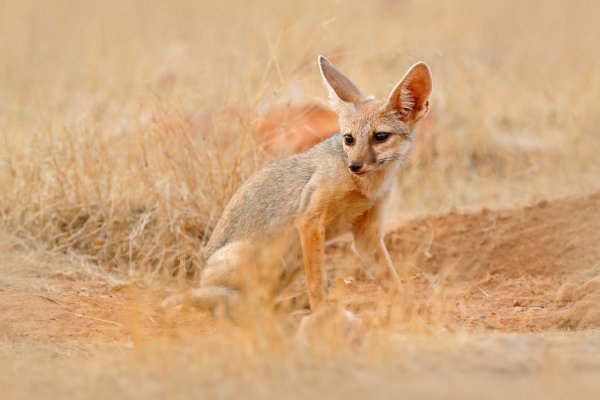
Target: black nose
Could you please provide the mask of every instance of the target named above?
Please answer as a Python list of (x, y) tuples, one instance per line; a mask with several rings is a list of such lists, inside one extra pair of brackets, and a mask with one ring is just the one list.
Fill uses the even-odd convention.
[(361, 169), (363, 165), (362, 162), (351, 162), (349, 165), (349, 169), (353, 172), (357, 172)]

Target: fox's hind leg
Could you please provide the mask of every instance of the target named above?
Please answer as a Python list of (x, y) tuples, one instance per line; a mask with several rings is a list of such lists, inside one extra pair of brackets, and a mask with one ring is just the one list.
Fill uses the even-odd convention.
[(245, 288), (242, 281), (240, 271), (246, 263), (250, 263), (252, 259), (252, 246), (245, 242), (234, 242), (219, 249), (208, 258), (201, 272), (199, 287), (172, 296), (163, 301), (161, 305), (167, 307), (189, 302), (200, 309), (210, 311), (221, 309), (227, 312), (239, 300), (241, 293)]
[(209, 257), (201, 273), (199, 287), (169, 298), (162, 303), (164, 307), (190, 302), (200, 309), (214, 311), (222, 310), (227, 314), (240, 303), (242, 298), (247, 302), (253, 304), (259, 302), (263, 303), (273, 297), (278, 280), (279, 270), (260, 248), (254, 244), (244, 241), (237, 241), (224, 246)]

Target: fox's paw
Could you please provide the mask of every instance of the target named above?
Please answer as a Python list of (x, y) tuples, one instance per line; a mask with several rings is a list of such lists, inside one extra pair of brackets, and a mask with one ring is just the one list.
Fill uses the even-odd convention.
[(302, 317), (296, 336), (297, 340), (304, 344), (318, 340), (338, 339), (341, 338), (351, 340), (355, 339), (362, 326), (360, 318), (350, 311), (336, 307), (329, 307)]
[(160, 307), (163, 309), (169, 309), (179, 305), (181, 305), (185, 302), (186, 298), (187, 297), (183, 294), (176, 294), (168, 297), (162, 301), (161, 300)]

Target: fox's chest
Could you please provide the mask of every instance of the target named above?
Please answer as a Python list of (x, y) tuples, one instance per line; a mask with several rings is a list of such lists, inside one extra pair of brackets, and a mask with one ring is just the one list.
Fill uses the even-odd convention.
[(333, 218), (327, 226), (326, 233), (326, 238), (330, 239), (334, 238), (351, 230), (352, 224), (374, 206), (375, 202), (358, 192), (351, 192), (345, 196), (339, 203)]

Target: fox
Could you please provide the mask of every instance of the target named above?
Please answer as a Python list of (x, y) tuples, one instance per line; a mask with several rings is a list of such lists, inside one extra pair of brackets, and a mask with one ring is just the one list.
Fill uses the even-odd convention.
[(396, 181), (398, 170), (406, 158), (413, 138), (415, 126), (429, 111), (432, 88), (432, 73), (425, 62), (415, 63), (394, 87), (386, 100), (378, 100), (361, 92), (358, 87), (321, 54), (317, 59), (320, 73), (328, 92), (330, 105), (338, 115), (340, 131), (307, 151), (274, 161), (252, 175), (234, 194), (225, 208), (204, 249), (204, 265), (200, 273), (199, 285), (184, 295), (177, 295), (167, 299), (164, 306), (191, 300), (200, 308), (213, 308), (219, 305), (229, 306), (255, 295), (266, 301), (273, 301), (304, 266), (308, 303), (312, 314), (330, 305), (328, 284), (324, 266), (325, 242), (350, 231), (353, 239), (352, 249), (359, 257), (364, 270), (375, 269), (370, 276), (388, 293), (404, 293), (402, 282), (384, 243), (384, 223), (390, 195)]

